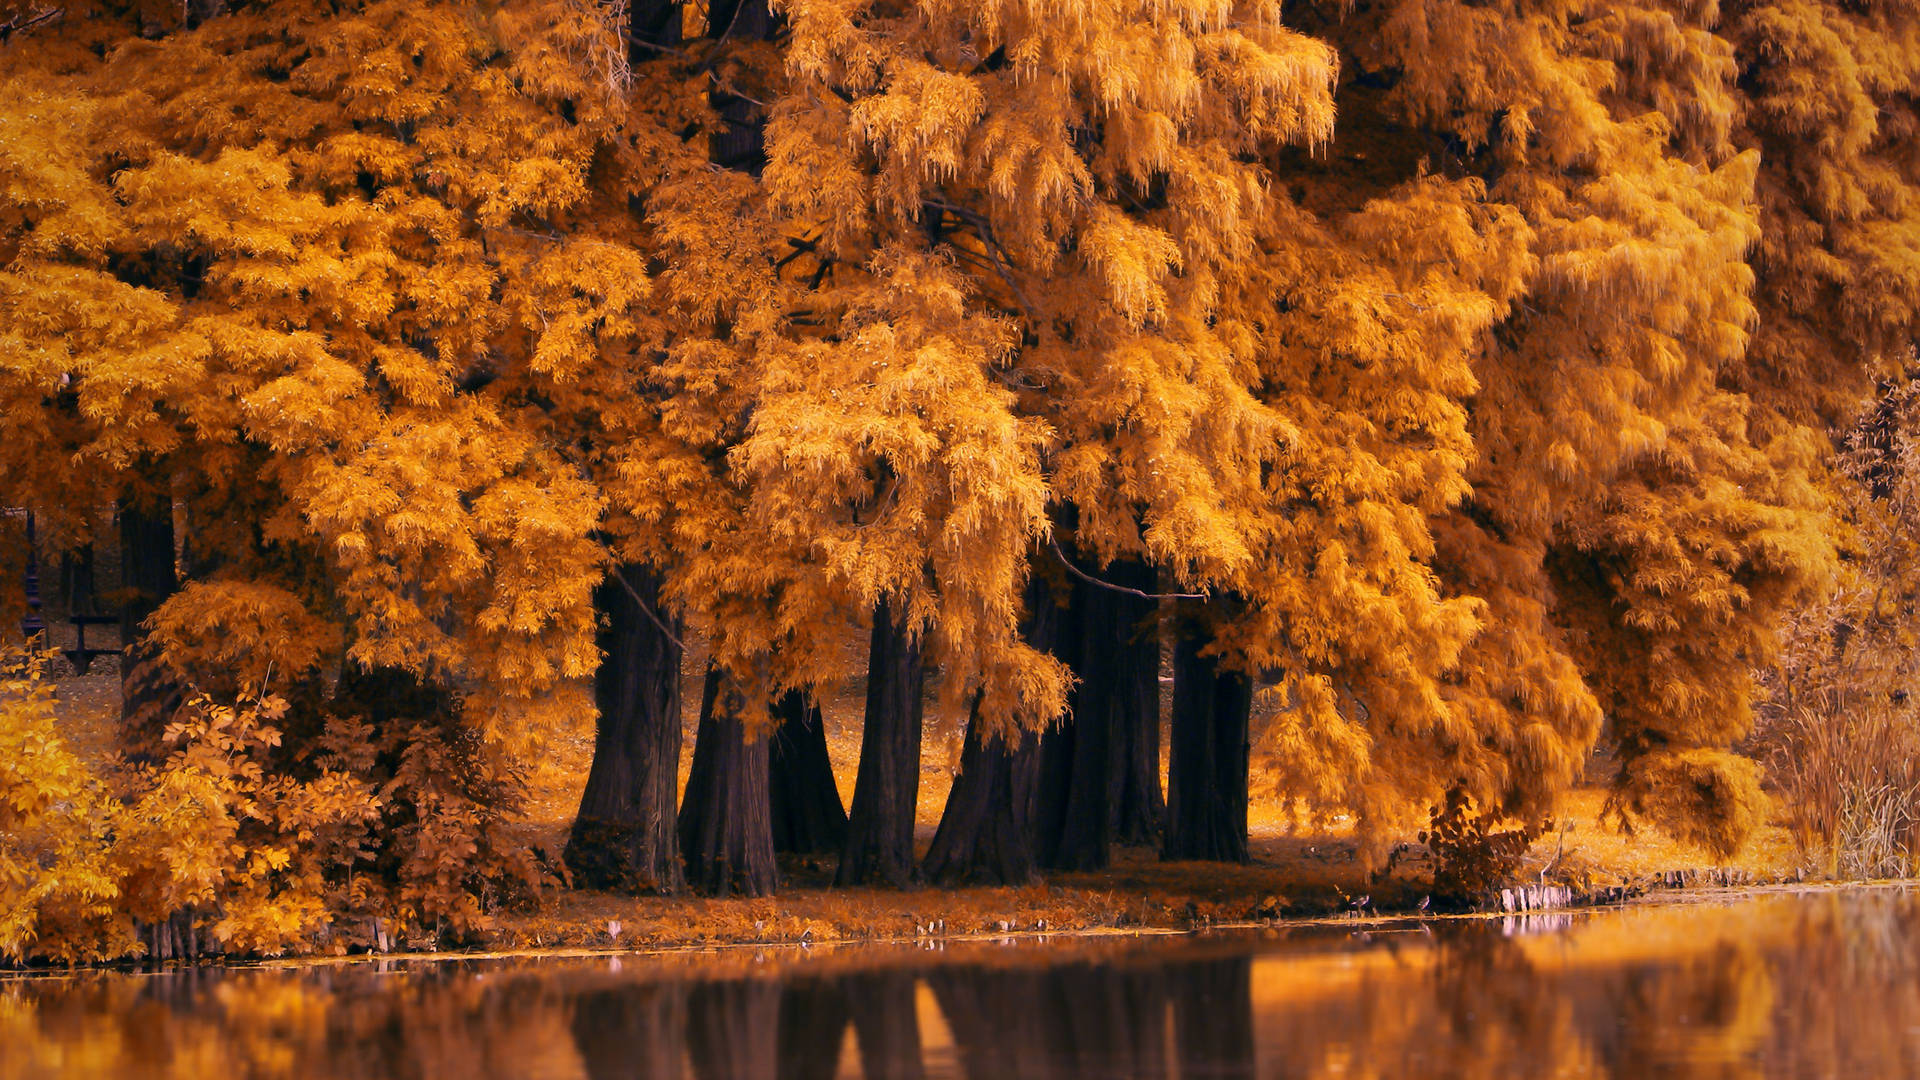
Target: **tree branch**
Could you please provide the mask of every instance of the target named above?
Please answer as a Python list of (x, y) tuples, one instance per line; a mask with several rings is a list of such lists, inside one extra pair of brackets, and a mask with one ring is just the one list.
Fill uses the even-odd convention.
[(923, 200), (923, 205), (954, 215), (958, 219), (972, 226), (984, 245), (986, 253), (998, 275), (1007, 286), (1030, 324), (1037, 327), (1039, 321), (1034, 314), (1034, 306), (1014, 279), (1010, 260), (994, 234), (990, 221), (980, 213), (945, 200)]
[(625, 577), (618, 567), (612, 567), (609, 572), (638, 607), (669, 641), (683, 652), (687, 650), (682, 641), (654, 611)]
[(1084, 582), (1097, 587), (1147, 600), (1178, 599), (1206, 600), (1210, 597), (1205, 593), (1151, 593), (1101, 580), (1087, 573), (1074, 564), (1062, 548), (1056, 538), (1049, 536), (1049, 543), (1058, 560), (1070, 573)]
[(7, 22), (0, 25), (0, 42), (4, 42), (13, 34), (23, 32), (39, 24), (59, 17), (64, 14), (64, 9), (56, 7), (47, 9), (31, 14), (24, 13)]

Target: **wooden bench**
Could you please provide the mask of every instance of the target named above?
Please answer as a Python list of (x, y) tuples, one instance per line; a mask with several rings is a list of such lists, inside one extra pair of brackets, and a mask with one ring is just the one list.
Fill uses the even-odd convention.
[(91, 626), (117, 626), (122, 622), (119, 615), (102, 615), (72, 614), (68, 620), (76, 629), (76, 647), (61, 650), (79, 676), (86, 675), (94, 658), (98, 656), (123, 653), (122, 647), (104, 648), (87, 646), (85, 639), (86, 627)]

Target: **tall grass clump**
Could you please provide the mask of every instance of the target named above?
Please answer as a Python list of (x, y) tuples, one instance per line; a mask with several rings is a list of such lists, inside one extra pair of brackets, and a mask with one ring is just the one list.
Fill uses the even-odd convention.
[(1844, 443), (1835, 484), (1835, 516), (1843, 525), (1843, 573), (1832, 591), (1788, 622), (1777, 663), (1760, 678), (1765, 691), (1754, 745), (1811, 870), (1842, 879), (1912, 876), (1920, 869), (1920, 631), (1915, 600), (1920, 600), (1920, 380), (1888, 388)]

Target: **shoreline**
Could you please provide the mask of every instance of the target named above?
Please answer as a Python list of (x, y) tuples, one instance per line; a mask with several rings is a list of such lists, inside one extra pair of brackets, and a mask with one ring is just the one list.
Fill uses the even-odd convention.
[[(1337, 930), (1364, 933), (1553, 915), (1572, 915), (1645, 906), (1692, 906), (1751, 897), (1920, 888), (1920, 878), (1848, 881), (1777, 880), (1721, 884), (1668, 885), (1659, 880), (1576, 892), (1569, 903), (1514, 911), (1487, 909), (1444, 911), (1384, 907), (1342, 913), (1286, 914), (1270, 918), (1222, 919), (1179, 924), (1061, 925), (1051, 922), (944, 928), (937, 932), (911, 935), (849, 934), (831, 937), (697, 936), (712, 930), (694, 923), (687, 938), (624, 943), (600, 933), (601, 942), (515, 944), (493, 941), (470, 948), (416, 949), (230, 958), (214, 954), (191, 960), (125, 960), (95, 965), (0, 967), (0, 982), (76, 977), (105, 972), (152, 975), (208, 970), (287, 970), (524, 960), (627, 960), (677, 962), (719, 961), (752, 951), (758, 963), (770, 952), (797, 957), (872, 953), (876, 955), (988, 946), (1058, 946), (1259, 931)], [(723, 900), (677, 897), (656, 903), (737, 905), (760, 904), (774, 898)], [(581, 922), (568, 928), (587, 938), (597, 931)], [(523, 927), (507, 926), (498, 933), (513, 937)], [(1696, 872), (1682, 869), (1660, 877), (1684, 876)], [(1075, 895), (1060, 889), (1063, 901)], [(1007, 887), (982, 891), (1013, 892)]]

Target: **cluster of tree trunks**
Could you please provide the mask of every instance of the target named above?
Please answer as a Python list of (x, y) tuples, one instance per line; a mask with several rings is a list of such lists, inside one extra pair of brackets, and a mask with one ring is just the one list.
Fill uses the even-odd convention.
[[(1250, 679), (1206, 654), (1205, 615), (1185, 620), (1174, 645), (1171, 762), (1165, 803), (1160, 786), (1159, 615), (1150, 566), (1123, 562), (1033, 575), (1025, 635), (1069, 664), (1078, 676), (1069, 714), (1043, 734), (987, 732), (971, 717), (949, 799), (925, 861), (916, 860), (914, 832), (919, 789), (924, 690), (918, 635), (882, 602), (873, 613), (861, 754), (851, 812), (843, 808), (828, 752), (824, 716), (812, 696), (792, 690), (772, 704), (776, 725), (769, 736), (748, 729), (749, 706), (735, 680), (718, 667), (706, 673), (687, 791), (676, 800), (681, 734), (682, 625), (664, 602), (660, 572), (639, 563), (614, 568), (594, 593), (603, 661), (593, 684), (600, 716), (593, 761), (563, 859), (578, 886), (644, 893), (673, 893), (687, 886), (712, 894), (765, 895), (777, 887), (776, 853), (837, 857), (839, 886), (1025, 882), (1041, 870), (1095, 870), (1109, 865), (1113, 844), (1159, 845), (1165, 858), (1245, 861)], [(174, 522), (168, 510), (128, 503), (119, 512), (128, 654), (123, 672), (128, 744), (138, 750), (178, 705), (178, 691), (141, 631), (141, 623), (178, 587)], [(377, 681), (381, 673), (353, 671), (349, 683)], [(391, 698), (369, 687), (369, 706)]]
[(777, 887), (776, 853), (838, 856), (837, 886), (1026, 882), (1042, 869), (1091, 870), (1109, 865), (1113, 844), (1159, 844), (1165, 859), (1247, 860), (1247, 770), (1252, 681), (1208, 653), (1207, 610), (1182, 619), (1173, 651), (1174, 685), (1168, 799), (1162, 803), (1159, 767), (1159, 620), (1150, 567), (1120, 562), (1095, 574), (1033, 575), (1024, 632), (1031, 643), (1067, 660), (1078, 676), (1070, 715), (1043, 734), (990, 732), (971, 716), (957, 774), (925, 860), (916, 861), (914, 832), (919, 786), (925, 678), (916, 634), (883, 603), (873, 612), (861, 753), (851, 813), (842, 809), (818, 702), (795, 690), (773, 703), (774, 730), (758, 736), (747, 725), (748, 704), (735, 680), (718, 667), (706, 673), (688, 785), (672, 829), (680, 733), (678, 625), (661, 614), (660, 577), (644, 566), (622, 567), (596, 592), (605, 660), (595, 684), (601, 715), (594, 762), (564, 859), (579, 885), (645, 892), (672, 892), (684, 884), (712, 894), (765, 895)]

